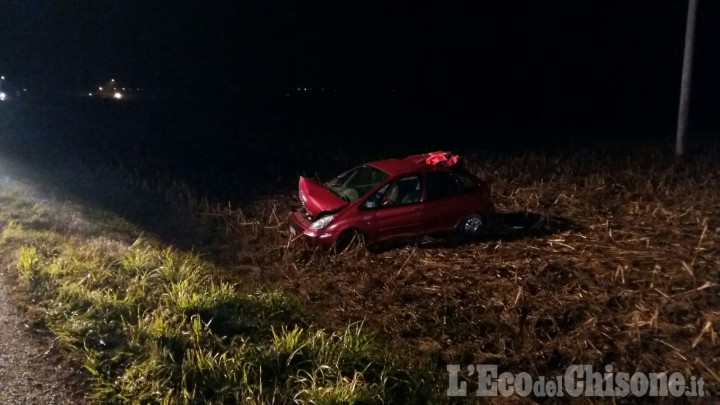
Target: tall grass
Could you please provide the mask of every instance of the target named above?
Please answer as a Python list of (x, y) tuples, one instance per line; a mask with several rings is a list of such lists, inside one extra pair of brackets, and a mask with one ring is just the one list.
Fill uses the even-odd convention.
[(46, 323), (63, 341), (73, 357), (81, 363), (93, 382), (87, 398), (98, 403), (302, 403), (325, 404), (387, 402), (393, 394), (385, 376), (393, 370), (389, 357), (382, 354), (372, 335), (364, 331), (361, 324), (352, 324), (340, 331), (330, 332), (313, 325), (296, 298), (280, 290), (232, 284), (222, 279), (223, 271), (196, 253), (180, 251), (148, 238), (139, 238), (131, 246), (104, 238), (87, 238), (58, 233), (52, 230), (29, 230), (19, 221), (5, 226), (0, 234), (0, 249), (17, 251), (16, 267), (19, 281), (41, 309)]
[(19, 276), (23, 283), (28, 284), (32, 284), (37, 280), (38, 266), (37, 267), (38, 260), (36, 248), (22, 246), (18, 254), (17, 267)]

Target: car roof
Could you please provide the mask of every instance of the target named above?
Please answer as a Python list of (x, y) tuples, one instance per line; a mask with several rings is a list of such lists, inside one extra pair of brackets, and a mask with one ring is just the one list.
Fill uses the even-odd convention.
[(408, 160), (400, 159), (387, 159), (385, 160), (381, 160), (368, 163), (370, 165), (385, 172), (391, 176), (395, 176), (407, 173), (428, 167), (425, 165), (421, 165)]
[(451, 152), (435, 152), (428, 154), (421, 154), (411, 155), (401, 159), (396, 158), (374, 161), (367, 164), (383, 171), (393, 177), (414, 172), (423, 172), (440, 171), (451, 172), (457, 170), (463, 171), (462, 167), (457, 165), (431, 164), (426, 163), (428, 156), (435, 154), (451, 154)]

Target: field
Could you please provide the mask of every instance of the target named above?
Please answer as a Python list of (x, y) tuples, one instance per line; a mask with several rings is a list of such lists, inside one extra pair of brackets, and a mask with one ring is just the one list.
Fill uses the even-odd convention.
[(235, 278), (279, 285), (297, 296), (325, 322), (338, 326), (361, 319), (372, 329), (380, 331), (390, 351), (404, 353), (418, 365), (434, 364), (441, 376), (443, 364), (499, 364), (501, 369), (520, 371), (529, 368), (540, 375), (560, 375), (569, 364), (592, 364), (597, 370), (608, 364), (622, 370), (678, 370), (718, 384), (719, 355), (717, 333), (720, 311), (718, 295), (720, 200), (716, 194), (719, 170), (714, 152), (698, 157), (694, 164), (677, 164), (667, 157), (653, 153), (615, 158), (592, 152), (571, 156), (525, 155), (518, 157), (499, 157), (470, 163), (474, 172), (492, 182), (498, 214), (494, 230), (480, 241), (458, 241), (451, 237), (406, 241), (370, 253), (361, 248), (332, 257), (287, 249), (288, 236), (274, 214), (287, 211), (293, 204), (280, 198), (263, 203), (256, 215), (215, 209), (219, 226), (224, 226), (243, 248), (224, 250), (228, 261), (235, 263)]
[[(710, 392), (720, 395), (720, 279), (720, 150), (709, 148), (695, 152), (685, 161), (675, 161), (664, 149), (645, 144), (617, 147), (597, 142), (585, 147), (528, 151), (472, 149), (472, 140), (457, 141), (469, 169), (492, 184), (498, 216), (483, 239), (467, 241), (450, 236), (405, 240), (369, 249), (358, 246), (337, 255), (327, 255), (292, 244), (285, 220), (287, 212), (298, 205), (293, 196), (296, 173), (319, 171), (320, 177), (385, 153), (400, 154), (436, 144), (386, 146), (386, 150), (337, 153), (315, 165), (299, 152), (277, 163), (272, 159), (290, 145), (268, 152), (267, 160), (240, 168), (218, 177), (232, 157), (202, 171), (193, 165), (211, 161), (198, 158), (185, 173), (167, 158), (141, 159), (140, 152), (117, 156), (117, 145), (129, 141), (120, 136), (99, 145), (60, 140), (50, 145), (62, 151), (79, 150), (93, 153), (66, 153), (62, 162), (46, 162), (47, 152), (27, 137), (6, 142), (3, 173), (11, 179), (0, 190), (1, 247), (4, 257), (12, 256), (26, 304), (64, 342), (70, 357), (83, 364), (92, 383), (88, 398), (98, 401), (176, 402), (213, 401), (336, 403), (367, 402), (424, 403), (448, 402), (446, 364), (498, 364), (501, 370), (555, 376), (572, 364), (591, 364), (598, 370), (609, 364), (623, 371), (675, 371), (704, 378)], [(84, 143), (101, 127), (80, 127)], [(156, 150), (183, 150), (153, 139)], [(19, 124), (2, 127), (3, 132), (27, 130)], [(202, 187), (202, 175), (214, 179)]]

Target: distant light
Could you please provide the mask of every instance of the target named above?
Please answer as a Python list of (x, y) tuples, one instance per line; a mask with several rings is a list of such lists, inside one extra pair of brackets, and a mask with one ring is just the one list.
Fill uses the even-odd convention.
[(0, 76), (0, 80), (5, 80), (5, 76)]
[(6, 94), (4, 92), (0, 92), (0, 101), (4, 101), (6, 98)]
[(98, 90), (101, 91), (104, 89), (102, 87), (98, 87)]
[(23, 92), (27, 92), (27, 88), (25, 88), (24, 87)]
[(297, 88), (297, 91), (301, 91), (301, 88)]
[(110, 80), (113, 82), (116, 80), (114, 78)]
[(122, 94), (118, 92), (115, 92), (113, 96), (113, 98), (117, 99), (121, 99), (122, 98)]
[(88, 93), (88, 96), (92, 96), (92, 93)]

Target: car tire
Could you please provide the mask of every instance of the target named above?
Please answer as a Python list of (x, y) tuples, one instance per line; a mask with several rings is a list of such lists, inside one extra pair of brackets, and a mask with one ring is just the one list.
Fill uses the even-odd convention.
[(359, 245), (364, 246), (365, 244), (365, 239), (363, 233), (356, 229), (347, 229), (340, 234), (337, 239), (334, 245), (334, 249), (336, 253), (341, 253), (345, 251), (350, 247)]
[(478, 237), (484, 234), (486, 229), (486, 221), (484, 216), (476, 213), (474, 213), (465, 218), (460, 224), (458, 231), (463, 235), (474, 237)]

